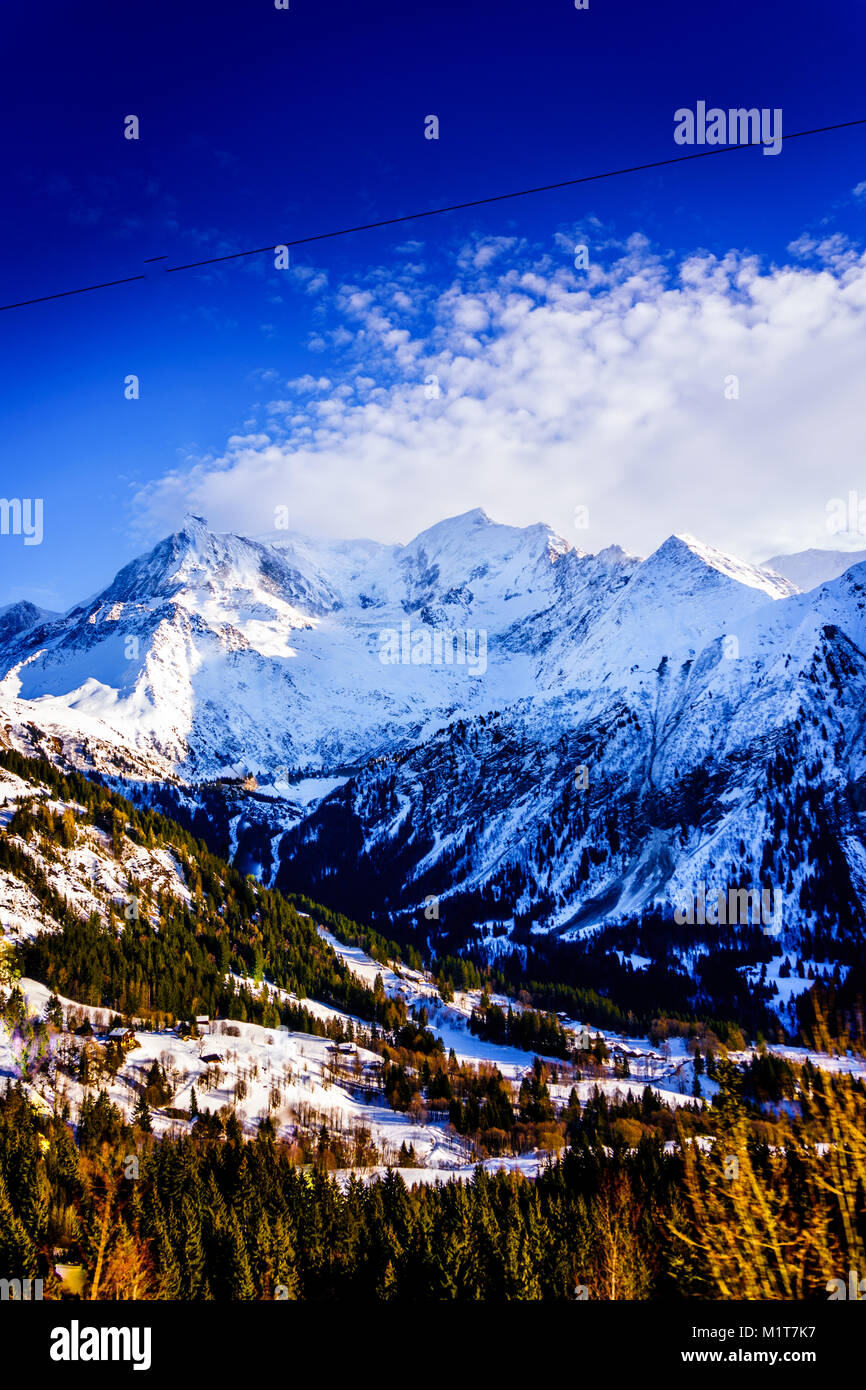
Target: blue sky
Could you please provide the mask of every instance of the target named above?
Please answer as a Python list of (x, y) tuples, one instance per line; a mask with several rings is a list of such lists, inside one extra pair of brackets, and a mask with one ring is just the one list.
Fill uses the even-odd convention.
[[(776, 158), (754, 149), (297, 248), (285, 272), (268, 255), (166, 276), (162, 267), (515, 189), (675, 156), (673, 111), (695, 105), (782, 107), (785, 132), (866, 116), (862, 74), (866, 14), (852, 3), (696, 6), (594, 0), (581, 12), (568, 0), (476, 0), (425, 6), (292, 2), (288, 12), (251, 0), (203, 4), (153, 2), (145, 6), (17, 7), (4, 18), (8, 66), (1, 95), (4, 203), (0, 296), (3, 303), (146, 272), (145, 281), (0, 313), (4, 497), (44, 498), (43, 544), (0, 536), (0, 603), (24, 597), (60, 609), (89, 594), (195, 506), (216, 526), (267, 534), (279, 504), (299, 529), (403, 541), (442, 516), (477, 504), (514, 525), (543, 519), (591, 551), (615, 540), (644, 554), (673, 530), (689, 530), (755, 560), (777, 549), (825, 543), (824, 503), (859, 486), (864, 344), (863, 235), (866, 212), (866, 126), (790, 142)], [(740, 399), (727, 402), (721, 384), (730, 372), (740, 379)], [(573, 269), (576, 242), (589, 246), (591, 271)], [(122, 138), (126, 115), (139, 115), (140, 140)], [(424, 140), (424, 118), (439, 116), (440, 140)], [(123, 399), (127, 374), (140, 377), (140, 399)], [(584, 505), (592, 522), (581, 534), (571, 520)], [(435, 373), (440, 395), (430, 401), (422, 383)]]

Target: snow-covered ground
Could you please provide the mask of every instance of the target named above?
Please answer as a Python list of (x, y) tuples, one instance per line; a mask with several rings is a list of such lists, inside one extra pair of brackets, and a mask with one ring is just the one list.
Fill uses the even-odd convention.
[[(785, 951), (767, 963), (765, 980), (775, 995), (774, 1004), (786, 1026), (795, 1026), (794, 1004), (797, 998), (811, 988), (816, 978), (831, 976), (836, 968), (842, 981), (848, 975), (849, 966), (808, 959), (803, 961), (804, 976), (798, 975), (798, 956), (794, 953)], [(757, 984), (761, 978), (761, 966), (745, 966), (740, 969), (751, 986)], [(783, 978), (780, 971), (787, 965), (789, 975)]]
[[(398, 970), (379, 964), (359, 948), (343, 944), (321, 926), (319, 932), (362, 981), (372, 988), (377, 974), (381, 974), (386, 994), (402, 997), (410, 1008), (422, 1006), (428, 1010), (428, 1026), (461, 1061), (494, 1062), (505, 1077), (516, 1079), (529, 1072), (535, 1055), (487, 1042), (468, 1032), (468, 1018), (481, 999), (481, 991), (456, 992), (453, 1003), (444, 1005), (430, 976), (401, 965)], [(653, 1044), (647, 1036), (632, 1036), (586, 1024), (583, 1020), (564, 1017), (559, 1020), (563, 1027), (577, 1034), (587, 1029), (593, 1038), (600, 1035), (611, 1052), (627, 1059), (630, 1072), (629, 1078), (596, 1077), (576, 1083), (581, 1102), (596, 1084), (609, 1095), (618, 1090), (638, 1098), (647, 1084), (669, 1104), (690, 1103), (694, 1078), (692, 1050), (685, 1038), (671, 1037), (661, 1044)], [(813, 1066), (829, 1071), (846, 1071), (866, 1076), (866, 1059), (850, 1054), (846, 1057), (835, 1057), (809, 1049), (773, 1044), (767, 1050), (801, 1065), (808, 1057)], [(700, 1076), (701, 1096), (709, 1099), (718, 1088), (703, 1072)], [(730, 1060), (745, 1062), (757, 1053), (756, 1047), (738, 1051), (727, 1051)], [(791, 986), (790, 996), (809, 984), (795, 975), (791, 980), (778, 980), (780, 987)], [(492, 994), (492, 1001), (517, 1009), (519, 1004)], [(783, 958), (772, 961), (775, 981)], [(562, 1067), (561, 1060), (547, 1058), (549, 1065)], [(817, 972), (818, 963), (806, 961), (805, 965)]]
[[(139, 1089), (154, 1059), (161, 1063), (175, 1089), (168, 1107), (188, 1110), (194, 1085), (199, 1111), (233, 1108), (248, 1134), (254, 1133), (262, 1116), (270, 1115), (282, 1139), (293, 1139), (300, 1113), (308, 1126), (324, 1123), (333, 1131), (347, 1134), (364, 1127), (384, 1156), (393, 1162), (402, 1144), (413, 1145), (419, 1160), (441, 1169), (467, 1165), (469, 1150), (440, 1124), (417, 1125), (385, 1104), (367, 1104), (353, 1097), (348, 1089), (331, 1081), (327, 1073), (332, 1043), (326, 1038), (239, 1022), (216, 1021), (201, 1038), (180, 1038), (174, 1031), (136, 1032), (137, 1045), (129, 1051), (114, 1080), (101, 1079), (91, 1092), (104, 1086), (113, 1102), (129, 1117), (138, 1099)], [(27, 1090), (53, 1109), (55, 1092), (68, 1100), (76, 1113), (87, 1088), (65, 1076), (56, 1078), (56, 1085), (41, 1074)], [(0, 1078), (21, 1078), (20, 1047), (0, 1022)], [(51, 991), (41, 983), (26, 978), (20, 982), (31, 1013), (42, 1015)], [(110, 1023), (111, 1011), (81, 1006), (60, 996), (63, 1009), (80, 1008), (95, 1029), (104, 1029)], [(167, 1116), (159, 1108), (153, 1111), (154, 1133), (184, 1131), (191, 1122)], [(358, 1046), (356, 1052), (360, 1063), (375, 1061), (378, 1055)], [(245, 1094), (237, 1095), (238, 1081), (246, 1087)], [(209, 1063), (203, 1059), (216, 1054), (221, 1060)]]
[[(456, 991), (453, 1002), (447, 1005), (443, 1002), (434, 982), (428, 975), (401, 965), (399, 971), (378, 963), (359, 948), (345, 945), (323, 927), (319, 927), (320, 933), (348, 965), (356, 976), (372, 989), (377, 975), (381, 974), (386, 995), (396, 998), (402, 998), (410, 1009), (424, 1006), (428, 1013), (428, 1026), (444, 1043), (446, 1050), (453, 1049), (459, 1062), (494, 1063), (504, 1076), (514, 1079), (523, 1075), (532, 1065), (535, 1055), (510, 1046), (490, 1043), (469, 1032), (468, 1019), (481, 998), (481, 991)], [(491, 1000), (507, 1006), (508, 1000), (492, 995)]]

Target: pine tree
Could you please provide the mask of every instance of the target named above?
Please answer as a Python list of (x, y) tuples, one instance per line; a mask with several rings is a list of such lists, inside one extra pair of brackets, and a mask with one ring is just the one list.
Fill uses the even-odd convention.
[(271, 1254), (274, 1283), (286, 1290), (286, 1296), (290, 1301), (300, 1298), (300, 1280), (296, 1266), (295, 1248), (291, 1237), (289, 1223), (279, 1215), (273, 1225)]
[(260, 1209), (251, 1241), (251, 1269), (260, 1298), (272, 1298), (275, 1283), (273, 1259), (273, 1234), (266, 1213)]
[(203, 1240), (201, 1219), (198, 1205), (188, 1197), (184, 1196), (181, 1207), (183, 1236), (183, 1273), (185, 1285), (185, 1297), (192, 1300), (208, 1296), (206, 1273), (206, 1263)]
[(223, 1244), (223, 1257), (226, 1263), (226, 1271), (231, 1298), (241, 1301), (249, 1301), (255, 1299), (257, 1295), (241, 1225), (234, 1210), (229, 1210), (227, 1227)]
[(518, 1266), (518, 1283), (516, 1295), (519, 1299), (536, 1300), (542, 1297), (541, 1271), (543, 1258), (543, 1224), (540, 1218), (537, 1192), (533, 1190), (523, 1215), (523, 1230), (520, 1236)]
[(61, 1031), (64, 1023), (62, 1007), (59, 999), (57, 995), (52, 992), (46, 1004), (44, 1014), (45, 1021)]
[(0, 1267), (5, 1275), (22, 1278), (35, 1275), (37, 1271), (37, 1258), (36, 1249), (21, 1220), (16, 1216), (0, 1168)]
[(178, 1300), (183, 1294), (183, 1280), (179, 1263), (160, 1209), (156, 1207), (153, 1217), (153, 1223), (155, 1227), (158, 1277), (158, 1298), (162, 1300)]
[(149, 1133), (152, 1132), (152, 1119), (145, 1092), (141, 1091), (136, 1106), (133, 1113), (133, 1123), (142, 1130)]
[(397, 1297), (397, 1278), (394, 1267), (393, 1261), (389, 1259), (382, 1275), (376, 1286), (376, 1297), (381, 1300), (387, 1301)]

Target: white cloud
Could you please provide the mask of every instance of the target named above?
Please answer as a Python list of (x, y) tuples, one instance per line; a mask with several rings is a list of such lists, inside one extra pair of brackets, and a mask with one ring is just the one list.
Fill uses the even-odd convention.
[(286, 382), (287, 389), (292, 390), (300, 394), (306, 394), (326, 392), (331, 388), (331, 380), (324, 376), (316, 378), (309, 374)]
[[(296, 402), (270, 402), (267, 431), (231, 440), (222, 456), (196, 459), (140, 492), (137, 503), (152, 530), (168, 529), (188, 507), (207, 516), (213, 527), (258, 533), (269, 529), (275, 504), (288, 503), (298, 530), (404, 541), (441, 517), (481, 505), (495, 518), (517, 524), (547, 520), (573, 542), (594, 550), (614, 541), (644, 554), (673, 531), (689, 531), (749, 559), (762, 559), (779, 549), (845, 544), (824, 530), (827, 500), (866, 487), (861, 445), (862, 383), (866, 357), (866, 258), (837, 237), (791, 243), (795, 264), (765, 267), (754, 256), (692, 254), (679, 267), (637, 234), (618, 247), (594, 234), (590, 273), (572, 270), (573, 233), (550, 255), (533, 255), (511, 238), (487, 238), (461, 251), (454, 282), (443, 287), (420, 281), (406, 294), (417, 268), (379, 269), (333, 295), (331, 306), (348, 324), (310, 338), (310, 347), (335, 354), (327, 375), (289, 382)], [(590, 530), (573, 531), (574, 508), (589, 507)], [(739, 399), (725, 399), (726, 379), (738, 378)], [(438, 379), (438, 396), (424, 387), (431, 375)]]

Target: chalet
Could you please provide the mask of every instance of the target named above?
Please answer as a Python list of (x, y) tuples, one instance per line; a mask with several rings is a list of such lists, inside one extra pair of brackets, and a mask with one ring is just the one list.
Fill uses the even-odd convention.
[(138, 1040), (132, 1028), (126, 1027), (119, 1027), (111, 1030), (102, 1036), (101, 1041), (107, 1043), (109, 1042), (118, 1043), (122, 1046), (131, 1048), (139, 1045)]
[(207, 1064), (216, 1063), (221, 1063), (223, 1059), (220, 1053), (209, 1053), (202, 1055), (201, 1060)]
[(209, 1016), (205, 1015), (200, 1015), (195, 1017), (194, 1023), (196, 1029), (199, 1034), (210, 1032), (210, 1023)]

